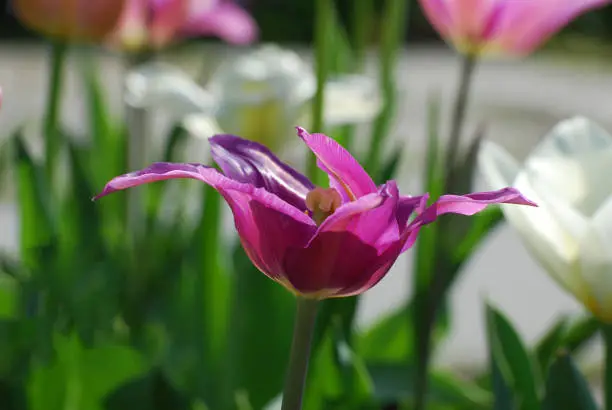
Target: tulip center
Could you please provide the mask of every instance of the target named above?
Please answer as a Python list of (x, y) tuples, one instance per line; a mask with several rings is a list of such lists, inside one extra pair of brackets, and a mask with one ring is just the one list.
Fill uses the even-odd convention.
[(323, 188), (317, 187), (308, 193), (306, 197), (306, 206), (310, 212), (311, 216), (317, 225), (319, 225), (328, 217), (335, 212), (336, 209), (342, 205), (342, 199), (339, 193), (333, 188)]

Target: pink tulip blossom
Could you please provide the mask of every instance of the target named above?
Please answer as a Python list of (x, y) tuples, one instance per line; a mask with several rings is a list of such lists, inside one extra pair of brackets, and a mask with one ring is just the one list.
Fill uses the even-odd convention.
[(22, 24), (44, 35), (65, 41), (84, 42), (100, 42), (115, 29), (127, 0), (12, 0), (11, 7)]
[(193, 178), (210, 185), (221, 194), (232, 210), (236, 227), (244, 249), (255, 266), (270, 278), (280, 283), (296, 294), (315, 299), (350, 296), (362, 293), (376, 284), (385, 276), (400, 254), (413, 245), (422, 226), (434, 222), (438, 216), (449, 213), (472, 215), (483, 210), (489, 204), (503, 203), (535, 206), (513, 188), (466, 195), (444, 195), (431, 205), (427, 205), (428, 196), (400, 196), (396, 181), (389, 181), (378, 187), (353, 156), (334, 140), (322, 134), (311, 134), (299, 127), (298, 134), (317, 157), (319, 167), (329, 175), (330, 188), (317, 187), (303, 175), (280, 160), (263, 145), (231, 135), (219, 135), (210, 139), (213, 158), (221, 170), (194, 163), (156, 163), (146, 169), (113, 178), (95, 199), (116, 191), (156, 181), (178, 178)]
[(257, 24), (246, 11), (231, 0), (127, 0), (121, 21), (115, 33), (111, 37), (111, 43), (121, 48), (132, 50), (153, 49), (165, 47), (179, 38), (193, 36), (216, 36), (231, 44), (247, 44), (253, 42), (258, 34)]
[(608, 4), (611, 0), (419, 0), (428, 19), (441, 36), (452, 44), (463, 53), (476, 55), (492, 53), (499, 53), (513, 55), (526, 55), (532, 52), (545, 41), (579, 15), (589, 10)]

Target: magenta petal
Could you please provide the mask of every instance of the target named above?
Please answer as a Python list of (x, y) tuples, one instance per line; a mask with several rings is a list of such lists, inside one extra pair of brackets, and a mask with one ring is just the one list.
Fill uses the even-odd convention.
[(513, 188), (505, 188), (500, 190), (494, 191), (475, 193), (464, 195), (443, 195), (433, 204), (425, 209), (410, 225), (413, 227), (419, 227), (434, 222), (440, 216), (444, 214), (451, 213), (471, 216), (485, 209), (488, 205), (505, 203), (510, 204), (536, 206), (536, 204), (522, 196), (519, 191)]
[(214, 186), (221, 176), (216, 170), (199, 164), (191, 163), (170, 163), (160, 162), (153, 164), (148, 168), (119, 176), (112, 179), (104, 188), (102, 192), (93, 198), (95, 200), (114, 192), (145, 184), (169, 179), (186, 178), (196, 179), (204, 182), (210, 185)]
[[(442, 195), (430, 208), (435, 209), (436, 217), (443, 214), (452, 213), (466, 215), (473, 215), (481, 211), (491, 204), (499, 204), (503, 203), (510, 204), (536, 206), (536, 204), (522, 196), (520, 192), (514, 188), (505, 188), (500, 190), (494, 191), (475, 193), (464, 195)], [(429, 207), (425, 212), (429, 213)]]
[(307, 193), (316, 187), (306, 177), (283, 162), (267, 148), (261, 144), (231, 135), (218, 135), (209, 139), (212, 155), (215, 161), (228, 177), (239, 182), (251, 184), (257, 187), (264, 188), (268, 191), (275, 194), (284, 201), (303, 211), (307, 210), (305, 200)]
[(359, 198), (368, 194), (377, 192), (377, 187), (372, 179), (354, 157), (343, 147), (331, 138), (322, 134), (310, 134), (303, 128), (297, 127), (298, 134), (304, 141), (317, 157), (317, 163), (319, 167), (330, 176), (330, 185), (340, 192), (346, 202)]
[[(396, 213), (399, 196), (394, 181), (381, 188), (380, 193), (366, 195), (355, 201), (344, 204), (334, 214), (324, 221), (315, 235), (305, 248), (288, 248), (284, 264), (290, 284), (301, 293), (324, 293), (325, 297), (346, 296), (359, 289), (364, 290), (365, 284), (377, 282), (380, 278), (372, 282), (372, 275), (383, 266), (387, 266), (385, 273), (395, 260), (400, 251), (400, 228), (398, 227)], [(394, 253), (386, 252), (393, 247)]]
[(256, 23), (252, 17), (242, 8), (230, 1), (222, 1), (217, 5), (209, 10), (198, 13), (192, 16), (182, 30), (188, 34), (205, 35), (211, 35), (216, 36), (229, 43), (240, 45), (249, 44), (255, 41), (258, 35), (258, 28)]
[(233, 190), (221, 191), (233, 211), (235, 223), (242, 244), (247, 254), (257, 268), (269, 277), (281, 283), (286, 284), (283, 261), (288, 248), (303, 248), (311, 239), (316, 231), (316, 225), (310, 221), (303, 221), (286, 212), (281, 212), (247, 193)]
[(307, 248), (289, 248), (286, 253), (284, 261), (284, 268), (287, 273), (287, 277), (292, 287), (302, 294), (322, 297), (347, 296), (357, 289), (362, 289), (365, 284), (371, 282), (371, 277), (382, 265), (391, 265), (394, 260), (390, 260), (387, 256), (381, 257), (378, 253), (376, 248), (361, 241), (356, 235), (346, 232), (339, 232), (327, 231), (317, 235)]
[(101, 193), (92, 199), (96, 200), (113, 192), (149, 183), (165, 180), (187, 178), (200, 180), (216, 189), (225, 196), (226, 192), (236, 191), (244, 194), (270, 208), (286, 215), (304, 224), (315, 227), (314, 221), (303, 212), (284, 201), (275, 195), (261, 188), (235, 181), (223, 175), (213, 168), (191, 163), (155, 163), (151, 166), (143, 170), (122, 175), (114, 178), (106, 185)]
[(255, 265), (264, 273), (273, 279), (281, 281), (284, 274), (281, 264), (287, 247), (303, 247), (311, 240), (317, 229), (315, 223), (304, 213), (263, 189), (235, 181), (221, 174), (213, 168), (197, 164), (155, 163), (149, 168), (117, 177), (110, 181), (105, 187), (102, 193), (93, 199), (96, 199), (117, 191), (144, 184), (163, 180), (179, 178), (190, 178), (199, 180), (212, 186), (219, 191), (232, 209), (237, 230), (245, 250)]

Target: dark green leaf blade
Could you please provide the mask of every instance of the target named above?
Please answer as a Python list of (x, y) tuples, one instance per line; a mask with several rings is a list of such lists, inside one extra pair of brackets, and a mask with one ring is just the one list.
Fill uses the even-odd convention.
[(589, 385), (574, 363), (570, 355), (566, 352), (561, 352), (551, 366), (546, 383), (546, 392), (542, 406), (543, 410), (597, 410), (598, 408), (592, 395), (589, 389)]
[(494, 362), (498, 367), (503, 379), (512, 390), (516, 400), (518, 408), (522, 410), (540, 410), (539, 398), (540, 384), (539, 375), (531, 358), (521, 339), (508, 320), (503, 314), (491, 306), (487, 306), (487, 331), (489, 335), (489, 342)]

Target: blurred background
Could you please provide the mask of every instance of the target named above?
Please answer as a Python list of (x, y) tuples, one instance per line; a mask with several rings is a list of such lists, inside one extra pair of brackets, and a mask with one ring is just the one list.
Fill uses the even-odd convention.
[[(578, 114), (585, 114), (612, 132), (612, 6), (579, 17), (537, 53), (526, 60), (485, 61), (478, 69), (467, 119), (468, 133), (485, 124), (486, 137), (500, 143), (519, 158), (523, 158), (538, 140), (559, 120)], [(519, 239), (507, 226), (500, 226), (476, 253), (453, 291), (451, 304), (452, 328), (450, 335), (437, 352), (436, 364), (470, 374), (482, 367), (486, 358), (483, 301), (492, 300), (510, 317), (527, 341), (537, 340), (544, 329), (563, 313), (582, 312), (582, 307), (559, 289), (525, 252)], [(398, 88), (400, 92), (398, 114), (393, 124), (390, 141), (406, 141), (406, 156), (397, 177), (403, 192), (419, 192), (423, 155), (426, 145), (426, 101), (432, 92), (440, 92), (443, 103), (443, 115), (448, 115), (449, 100), (457, 85), (458, 61), (456, 55), (437, 37), (413, 0), (405, 42), (396, 71)], [(4, 100), (0, 113), (1, 135), (5, 137), (20, 124), (41, 117), (45, 103), (46, 63), (45, 45), (39, 37), (21, 26), (11, 13), (7, 0), (2, 0), (0, 19), (0, 84), (3, 88)], [(248, 0), (241, 3), (250, 10), (261, 29), (261, 42), (274, 42), (294, 49), (307, 59), (312, 57), (309, 45), (312, 40), (314, 11), (312, 0)], [(379, 285), (366, 294), (359, 308), (358, 324), (364, 327), (395, 307), (411, 292), (410, 268), (412, 259), (408, 252)], [(205, 70), (212, 70), (221, 60), (241, 51), (211, 39), (191, 40), (184, 46), (168, 51), (161, 58), (175, 63), (190, 73), (199, 74), (204, 60)], [(0, 248), (16, 253), (19, 235), (13, 183), (8, 177), (3, 183), (0, 201)], [(122, 109), (121, 88), (122, 62), (112, 52), (103, 52), (99, 67), (103, 85), (112, 109), (118, 112)], [(84, 113), (81, 83), (71, 67), (67, 78), (62, 121), (72, 130), (83, 130)], [(598, 369), (601, 353), (596, 343), (585, 358), (586, 368)], [(339, 0), (338, 5), (342, 20), (351, 28), (350, 0)], [(366, 72), (375, 73), (374, 57), (367, 61)], [(356, 150), (366, 149), (356, 141)], [(226, 227), (232, 223), (227, 215)], [(376, 24), (385, 24), (379, 17)]]

